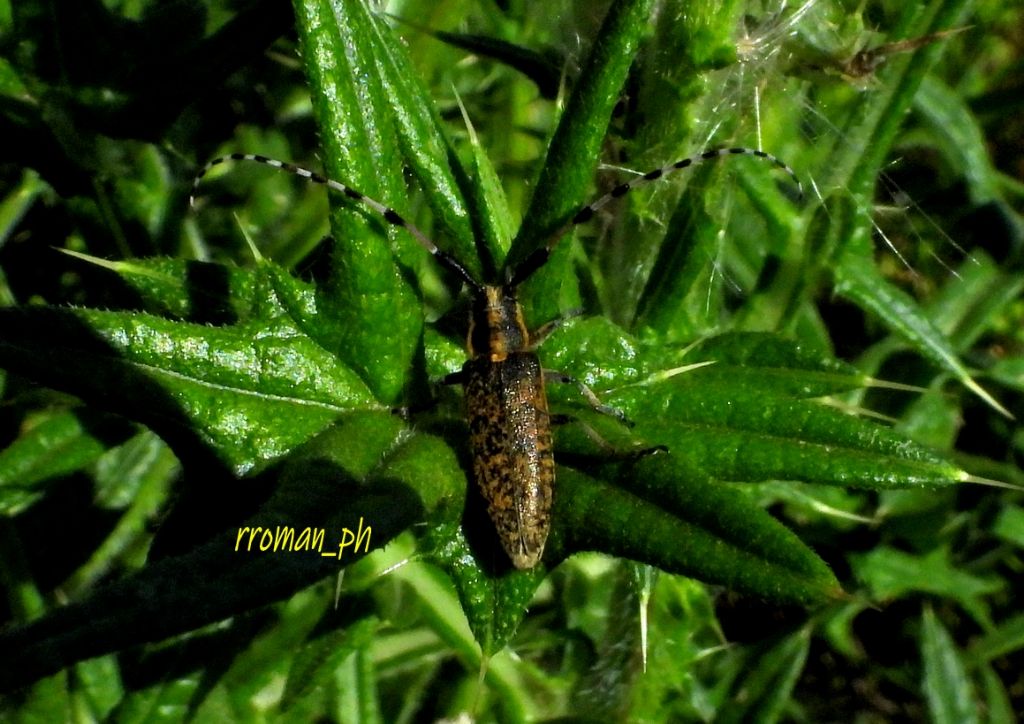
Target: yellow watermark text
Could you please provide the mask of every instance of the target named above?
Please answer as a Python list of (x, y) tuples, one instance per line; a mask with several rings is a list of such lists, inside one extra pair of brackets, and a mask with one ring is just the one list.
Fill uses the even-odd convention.
[(357, 530), (353, 531), (347, 527), (342, 529), (340, 541), (336, 545), (336, 549), (330, 546), (325, 548), (327, 533), (324, 528), (308, 527), (298, 529), (293, 526), (277, 526), (273, 527), (253, 526), (238, 527), (234, 552), (269, 552), (273, 553), (316, 552), (325, 557), (334, 557), (341, 559), (346, 553), (353, 554), (363, 551), (369, 553), (372, 527), (364, 524), (364, 519), (360, 517)]

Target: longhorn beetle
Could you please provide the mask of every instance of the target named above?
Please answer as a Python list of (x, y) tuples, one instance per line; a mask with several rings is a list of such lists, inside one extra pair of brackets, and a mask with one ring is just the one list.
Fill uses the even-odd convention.
[(555, 478), (550, 416), (544, 382), (573, 383), (593, 408), (629, 424), (622, 412), (602, 404), (588, 387), (570, 376), (542, 368), (534, 350), (557, 325), (552, 321), (532, 333), (526, 328), (516, 289), (546, 262), (557, 242), (575, 226), (590, 220), (602, 207), (640, 185), (652, 182), (671, 172), (730, 155), (747, 155), (764, 159), (789, 174), (802, 196), (802, 186), (794, 171), (771, 153), (739, 147), (710, 150), (650, 171), (615, 188), (579, 210), (566, 224), (516, 266), (505, 268), (501, 282), (487, 285), (474, 278), (460, 261), (442, 249), (396, 211), (343, 183), (298, 166), (259, 155), (237, 153), (211, 160), (194, 178), (190, 200), (193, 206), (200, 181), (214, 167), (227, 161), (250, 161), (278, 168), (335, 190), (379, 214), (389, 224), (403, 228), (443, 266), (460, 278), (470, 290), (471, 308), (467, 341), (468, 358), (460, 371), (447, 376), (444, 383), (463, 385), (474, 474), (502, 545), (516, 569), (531, 569), (541, 560), (549, 530)]

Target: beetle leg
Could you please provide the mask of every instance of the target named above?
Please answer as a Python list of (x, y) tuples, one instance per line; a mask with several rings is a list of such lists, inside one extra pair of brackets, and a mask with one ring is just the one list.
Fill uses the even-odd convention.
[(583, 314), (583, 310), (580, 308), (569, 310), (558, 317), (547, 322), (537, 329), (529, 334), (530, 341), (529, 348), (533, 350), (540, 346), (546, 339), (551, 334), (568, 321)]
[(634, 423), (628, 419), (622, 411), (603, 403), (587, 385), (573, 377), (557, 371), (543, 369), (545, 382), (574, 385), (592, 408), (599, 413), (614, 417), (628, 427), (633, 427)]
[(447, 386), (458, 385), (464, 384), (464, 373), (460, 370), (448, 374), (440, 380), (440, 384)]
[(572, 423), (578, 425), (588, 438), (602, 450), (602, 454), (605, 458), (625, 461), (634, 460), (656, 453), (665, 453), (669, 451), (668, 447), (663, 445), (645, 446), (636, 445), (630, 449), (623, 449), (611, 443), (590, 424), (571, 415), (563, 414), (550, 414), (552, 425)]
[[(436, 395), (432, 394), (431, 398), (424, 402), (420, 402), (416, 404), (391, 408), (391, 413), (402, 418), (407, 421), (415, 414), (426, 412), (435, 408), (439, 403), (439, 399)], [(448, 374), (444, 377), (437, 381), (431, 382), (432, 392), (437, 384), (448, 386), (453, 385), (462, 385), (464, 378), (462, 371), (460, 370)]]
[(562, 425), (579, 422), (578, 418), (568, 414), (558, 413), (549, 413), (549, 421), (552, 426), (558, 425)]

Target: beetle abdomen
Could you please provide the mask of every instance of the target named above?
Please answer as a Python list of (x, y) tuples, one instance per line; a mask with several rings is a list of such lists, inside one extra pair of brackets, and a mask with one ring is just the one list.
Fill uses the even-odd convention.
[(541, 367), (536, 356), (529, 352), (512, 352), (498, 362), (482, 356), (467, 361), (463, 368), (463, 380), (475, 476), (502, 544), (517, 569), (532, 568), (541, 559), (550, 525), (550, 513), (553, 496), (554, 468), (550, 423)]

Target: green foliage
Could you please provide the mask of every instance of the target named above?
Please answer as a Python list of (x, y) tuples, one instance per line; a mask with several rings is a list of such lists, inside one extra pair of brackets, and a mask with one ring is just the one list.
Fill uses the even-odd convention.
[[(0, 714), (32, 719), (410, 721), (459, 715), (514, 721), (567, 715), (633, 721), (933, 718), (937, 721), (1009, 720), (1021, 706), (1015, 663), (1024, 647), (1016, 594), (1024, 527), (1020, 492), (962, 485), (989, 479), (1020, 486), (1022, 355), (1022, 186), (1000, 170), (1018, 162), (1003, 119), (1020, 109), (1013, 90), (1021, 60), (993, 29), (1016, 29), (1022, 11), (982, 0), (789, 6), (638, 0), (548, 3), (403, 0), (379, 9), (361, 0), (295, 0), (293, 18), (277, 3), (0, 3), (0, 113), (11, 152), (0, 168), (0, 582), (7, 599), (0, 644)], [(594, 222), (572, 232), (520, 293), (531, 327), (582, 306), (538, 351), (546, 367), (576, 376), (636, 423), (630, 428), (588, 409), (574, 389), (549, 388), (553, 411), (573, 420), (556, 429), (557, 487), (552, 531), (543, 562), (531, 571), (510, 570), (472, 480), (458, 393), (432, 383), (461, 365), (465, 310), (455, 284), (413, 238), (359, 205), (265, 168), (226, 165), (203, 181), (199, 214), (186, 209), (193, 170), (220, 152), (247, 151), (314, 166), (398, 210), (484, 281), (496, 280), (623, 174), (595, 173), (598, 162), (642, 171), (715, 145), (763, 146), (795, 167), (809, 194), (797, 200), (790, 180), (756, 159), (736, 157), (672, 176), (605, 207)], [(286, 527), (327, 533), (323, 548), (282, 552)], [(887, 188), (905, 188), (918, 207), (888, 208)], [(350, 545), (369, 526), (369, 546)]]

